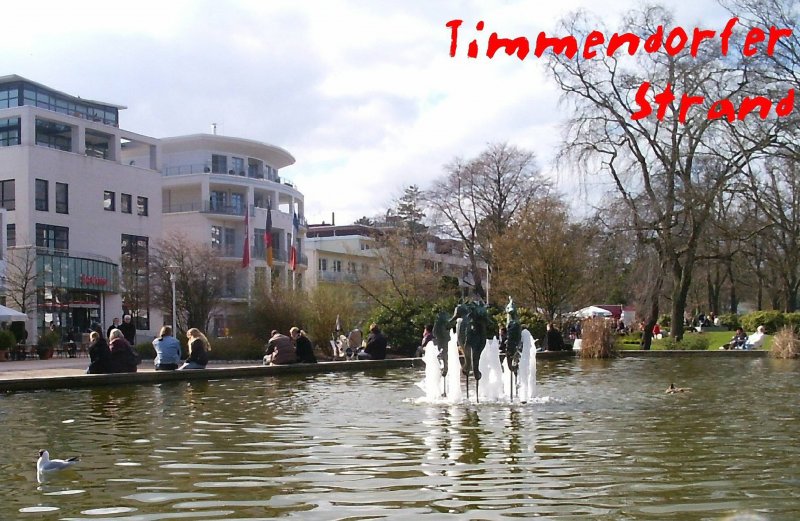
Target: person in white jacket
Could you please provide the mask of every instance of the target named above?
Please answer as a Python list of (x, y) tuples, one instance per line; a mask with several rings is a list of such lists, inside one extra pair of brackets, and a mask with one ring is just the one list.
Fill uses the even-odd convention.
[(749, 336), (742, 349), (749, 350), (761, 348), (765, 340), (765, 329), (763, 325), (757, 327), (756, 332)]

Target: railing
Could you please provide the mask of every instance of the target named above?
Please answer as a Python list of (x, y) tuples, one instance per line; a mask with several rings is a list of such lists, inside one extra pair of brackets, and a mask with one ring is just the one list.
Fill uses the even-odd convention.
[(346, 282), (355, 283), (358, 281), (358, 277), (356, 274), (343, 272), (325, 271), (317, 271), (317, 277), (319, 281), (330, 282)]
[(188, 175), (201, 173), (210, 174), (219, 174), (256, 179), (265, 179), (269, 181), (280, 183), (282, 180), (280, 176), (269, 174), (265, 174), (265, 169), (256, 167), (249, 165), (246, 172), (242, 170), (236, 171), (233, 169), (223, 169), (210, 163), (198, 163), (192, 164), (164, 166), (162, 174), (166, 176)]

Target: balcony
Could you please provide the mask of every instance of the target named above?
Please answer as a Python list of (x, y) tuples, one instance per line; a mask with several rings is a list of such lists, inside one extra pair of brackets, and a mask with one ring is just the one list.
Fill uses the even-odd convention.
[(265, 168), (254, 165), (248, 165), (246, 173), (244, 170), (236, 171), (232, 169), (226, 169), (209, 161), (208, 163), (164, 166), (162, 174), (165, 176), (173, 176), (199, 174), (203, 173), (208, 174), (216, 174), (229, 175), (237, 177), (245, 177), (253, 179), (263, 179), (274, 182), (281, 183), (282, 181), (281, 177), (267, 172)]
[(354, 283), (358, 282), (358, 277), (356, 274), (352, 273), (329, 271), (318, 271), (317, 274), (318, 281), (324, 282), (343, 283)]

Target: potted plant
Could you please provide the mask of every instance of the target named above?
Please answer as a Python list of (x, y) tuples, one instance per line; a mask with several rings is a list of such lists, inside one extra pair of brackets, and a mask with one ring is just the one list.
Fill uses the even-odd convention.
[(42, 334), (39, 338), (37, 344), (37, 352), (40, 359), (44, 360), (52, 358), (56, 346), (60, 340), (60, 335), (54, 331), (49, 331)]
[(3, 328), (0, 332), (0, 361), (5, 361), (9, 360), (9, 353), (14, 347), (16, 343), (16, 339), (13, 333)]

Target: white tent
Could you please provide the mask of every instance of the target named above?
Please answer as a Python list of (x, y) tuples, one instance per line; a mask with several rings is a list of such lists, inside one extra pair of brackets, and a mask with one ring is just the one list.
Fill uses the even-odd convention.
[(609, 311), (605, 309), (595, 306), (589, 306), (574, 312), (574, 315), (581, 318), (596, 317), (611, 317), (613, 314)]
[(28, 318), (26, 314), (20, 312), (5, 306), (0, 305), (0, 321), (12, 322), (17, 321), (26, 321)]

